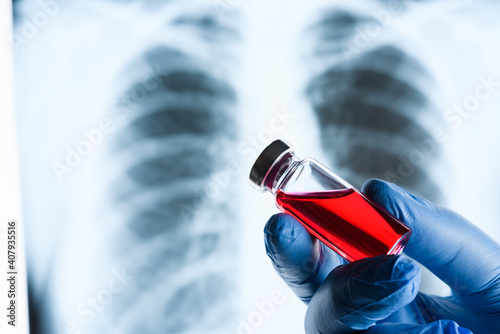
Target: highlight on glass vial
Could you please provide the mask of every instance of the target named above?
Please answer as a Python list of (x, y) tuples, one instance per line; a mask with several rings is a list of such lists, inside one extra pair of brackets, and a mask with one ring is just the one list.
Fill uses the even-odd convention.
[(282, 140), (276, 140), (266, 147), (257, 159), (250, 172), (250, 180), (252, 185), (261, 192), (270, 191), (275, 197), (276, 206), (282, 211), (293, 216), (301, 222), (310, 233), (348, 261), (353, 261), (368, 257), (383, 255), (395, 255), (400, 254), (407, 243), (411, 234), (410, 228), (366, 197), (362, 193), (319, 162), (311, 158), (301, 159), (294, 155), (294, 148)]

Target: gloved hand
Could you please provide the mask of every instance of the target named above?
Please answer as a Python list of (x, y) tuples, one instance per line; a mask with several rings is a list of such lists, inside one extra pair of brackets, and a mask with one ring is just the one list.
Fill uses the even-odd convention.
[(348, 263), (309, 234), (305, 228), (291, 216), (284, 214), (273, 215), (265, 227), (265, 238), (266, 250), (276, 270), (302, 301), (308, 304), (305, 322), (306, 333), (350, 333), (365, 329), (367, 334), (404, 333), (500, 333), (500, 245), (458, 214), (412, 195), (395, 185), (378, 180), (368, 180), (361, 189), (363, 193), (412, 228), (413, 232), (404, 252), (425, 266), (451, 287), (453, 294), (449, 297), (430, 296), (418, 292), (420, 280), (420, 269), (414, 261), (405, 256), (381, 256)]

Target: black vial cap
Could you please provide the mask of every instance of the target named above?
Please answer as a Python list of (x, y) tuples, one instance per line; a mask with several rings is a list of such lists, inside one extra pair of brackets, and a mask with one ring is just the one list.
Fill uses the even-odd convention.
[(279, 139), (274, 141), (264, 149), (255, 162), (251, 169), (249, 177), (251, 185), (258, 190), (262, 192), (265, 192), (264, 183), (265, 177), (275, 164), (281, 160), (284, 156), (293, 152), (294, 151), (293, 147), (288, 144), (284, 141)]

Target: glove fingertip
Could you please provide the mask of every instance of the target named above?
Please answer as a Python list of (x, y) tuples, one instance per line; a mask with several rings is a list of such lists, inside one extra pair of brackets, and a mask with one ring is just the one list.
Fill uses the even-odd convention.
[[(377, 313), (383, 310), (379, 317), (383, 318), (397, 309), (404, 306), (412, 301), (417, 295), (420, 284), (420, 268), (415, 262), (408, 258), (403, 256), (382, 256), (374, 258), (368, 259), (361, 261), (356, 265), (346, 266), (338, 271), (338, 275), (351, 278), (346, 281), (356, 293), (365, 292), (364, 298), (359, 299), (360, 303), (355, 303), (350, 305), (361, 308), (370, 309), (364, 304), (379, 305), (372, 311)], [(348, 272), (341, 272), (346, 270), (350, 267)], [(383, 315), (384, 312), (388, 314)]]
[(417, 290), (420, 279), (420, 269), (418, 265), (408, 257), (391, 255), (391, 256), (384, 255), (376, 257), (364, 259), (336, 269), (338, 276), (351, 277), (351, 283), (361, 282), (364, 284), (370, 284), (374, 286), (380, 287), (386, 284), (388, 288), (396, 289), (399, 286), (404, 286), (410, 283), (416, 285)]
[(408, 213), (408, 204), (416, 204), (419, 206), (423, 204), (422, 199), (416, 197), (409, 193), (404, 189), (392, 183), (377, 179), (369, 179), (362, 187), (362, 193), (370, 199), (370, 200), (379, 205), (397, 218), (406, 222), (405, 218), (412, 217)]
[(292, 289), (301, 300), (307, 303), (310, 299), (321, 282), (334, 265), (333, 260), (323, 250), (320, 242), (310, 235), (305, 227), (300, 224), (295, 218), (287, 214), (278, 214), (271, 217), (264, 230), (266, 251), (275, 269), (281, 277)]
[(359, 260), (334, 269), (326, 279), (313, 297), (306, 314), (306, 324), (309, 331), (316, 332), (330, 332), (334, 330), (341, 332), (348, 330), (366, 330), (377, 322), (386, 318), (412, 301), (417, 295), (420, 283), (420, 269), (416, 263), (410, 259), (402, 256), (386, 256), (375, 257)]
[(311, 238), (306, 229), (293, 217), (287, 214), (281, 213), (280, 214), (276, 214), (271, 217), (266, 224), (264, 230), (266, 250), (267, 254), (270, 256), (281, 253), (285, 251), (295, 244), (307, 244), (304, 246), (309, 246), (312, 242)]
[(398, 256), (396, 262), (393, 272), (393, 280), (400, 279), (410, 281), (416, 280), (420, 281), (420, 267), (414, 261), (409, 258), (405, 256)]
[(372, 178), (370, 179), (369, 179), (362, 185), (361, 190), (364, 194), (371, 198), (372, 197), (378, 194), (383, 194), (387, 193), (391, 185), (391, 183), (385, 181), (380, 179)]

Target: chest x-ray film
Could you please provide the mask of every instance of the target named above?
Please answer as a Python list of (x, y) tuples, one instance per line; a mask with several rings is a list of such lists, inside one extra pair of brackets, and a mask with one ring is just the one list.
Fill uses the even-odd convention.
[[(358, 189), (370, 178), (383, 179), (425, 199), (459, 212), (495, 240), (500, 240), (498, 132), (500, 93), (499, 5), (490, 1), (280, 1), (240, 0), (99, 1), (19, 0), (13, 2), (12, 48), (14, 52), (15, 95), (25, 233), (31, 333), (159, 333), (178, 334), (303, 333), (307, 304), (301, 301), (274, 270), (264, 247), (263, 229), (270, 216), (278, 212), (271, 195), (258, 193), (248, 185), (248, 172), (262, 150), (278, 137), (292, 143), (301, 157), (313, 156)], [(451, 288), (422, 266), (420, 292), (448, 297)]]

